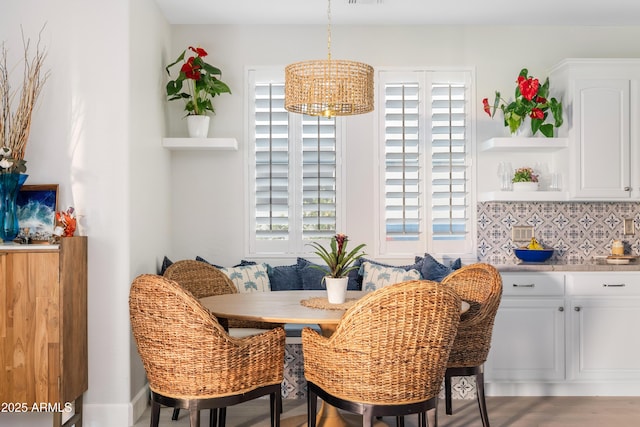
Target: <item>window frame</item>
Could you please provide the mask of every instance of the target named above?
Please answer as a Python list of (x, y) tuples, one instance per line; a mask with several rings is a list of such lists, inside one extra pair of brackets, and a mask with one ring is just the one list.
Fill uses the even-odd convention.
[[(288, 113), (289, 165), (289, 200), (294, 202), (289, 204), (289, 227), (288, 238), (284, 240), (265, 240), (256, 238), (256, 185), (255, 153), (256, 137), (254, 130), (255, 124), (255, 86), (257, 82), (266, 82), (284, 84), (284, 67), (245, 67), (245, 78), (247, 93), (245, 100), (245, 140), (247, 144), (245, 163), (246, 190), (247, 196), (245, 203), (245, 223), (249, 226), (245, 229), (248, 234), (245, 240), (245, 254), (256, 259), (280, 257), (288, 258), (313, 255), (313, 248), (307, 245), (313, 240), (303, 239), (302, 220), (303, 207), (302, 202), (303, 194), (302, 141), (302, 114)], [(344, 179), (345, 173), (345, 128), (342, 117), (335, 117), (335, 175), (335, 198), (336, 232), (343, 230), (346, 222), (346, 191)]]
[[(379, 147), (375, 154), (377, 163), (374, 196), (376, 207), (375, 256), (390, 259), (411, 257), (427, 252), (431, 254), (453, 256), (474, 259), (476, 255), (477, 230), (476, 219), (476, 196), (477, 190), (475, 165), (477, 156), (475, 138), (476, 131), (475, 126), (475, 69), (467, 67), (387, 67), (376, 69), (377, 94), (375, 122), (375, 137)], [(431, 97), (426, 97), (427, 90), (431, 88), (432, 82), (441, 80), (446, 74), (463, 76), (467, 89), (467, 122), (465, 126), (466, 180), (467, 207), (466, 212), (467, 237), (461, 241), (435, 240), (431, 238), (432, 216), (430, 200), (432, 180), (431, 169), (431, 137), (426, 132), (431, 127)], [(386, 241), (385, 170), (385, 143), (386, 139), (385, 118), (385, 91), (387, 83), (397, 83), (402, 81), (409, 82), (415, 81), (419, 82), (419, 155), (421, 191), (420, 195), (421, 211), (420, 225), (421, 235), (417, 241)]]

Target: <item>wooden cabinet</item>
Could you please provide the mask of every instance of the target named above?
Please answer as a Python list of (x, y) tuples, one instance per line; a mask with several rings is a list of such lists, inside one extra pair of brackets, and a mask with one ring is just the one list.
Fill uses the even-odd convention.
[(631, 120), (631, 113), (639, 104), (640, 61), (631, 59), (573, 60), (569, 59), (555, 67), (549, 78), (563, 103), (566, 121), (559, 131), (571, 140), (569, 169), (570, 175), (570, 198), (577, 200), (640, 200), (639, 164), (640, 154), (639, 146), (640, 136), (635, 122)]
[(61, 411), (75, 403), (75, 415), (64, 424), (82, 426), (82, 396), (88, 387), (87, 308), (87, 237), (71, 237), (62, 239), (60, 246), (0, 246), (0, 360), (0, 402), (10, 402), (21, 405), (25, 409), (54, 412), (54, 425), (62, 425)]

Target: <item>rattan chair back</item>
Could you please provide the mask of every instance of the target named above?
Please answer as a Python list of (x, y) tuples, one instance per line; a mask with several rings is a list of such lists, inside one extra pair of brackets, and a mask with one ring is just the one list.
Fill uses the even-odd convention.
[(486, 360), (490, 349), (493, 327), (495, 318), (502, 294), (502, 282), (500, 274), (496, 268), (486, 263), (477, 263), (465, 266), (448, 275), (441, 283), (452, 287), (462, 300), (469, 302), (471, 308), (462, 316), (455, 341), (448, 362), (448, 367), (466, 367), (482, 365)]
[(209, 296), (227, 294), (238, 293), (238, 290), (229, 277), (217, 268), (205, 262), (193, 260), (180, 260), (170, 265), (164, 272), (164, 277), (177, 282), (184, 288), (190, 292), (198, 299)]
[(440, 390), (451, 346), (455, 337), (460, 317), (461, 299), (452, 289), (427, 280), (416, 280), (388, 286), (375, 291), (362, 298), (345, 313), (333, 335), (327, 339), (309, 328), (304, 328), (302, 335), (305, 378), (330, 394), (346, 400), (384, 405), (397, 405), (428, 400), (437, 396)]
[(129, 302), (131, 327), (152, 391), (172, 398), (210, 398), (245, 393), (266, 385), (282, 383), (283, 378), (285, 332), (282, 328), (271, 329), (260, 334), (241, 339), (231, 338), (217, 320), (194, 296), (177, 283), (164, 277), (155, 275), (141, 275), (134, 280), (131, 287)]

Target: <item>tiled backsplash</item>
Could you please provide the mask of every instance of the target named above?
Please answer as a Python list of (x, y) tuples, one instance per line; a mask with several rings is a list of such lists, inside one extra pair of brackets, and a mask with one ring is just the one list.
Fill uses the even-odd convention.
[[(595, 255), (609, 255), (613, 240), (622, 240), (625, 244), (625, 254), (640, 255), (640, 203), (620, 202), (483, 202), (478, 204), (478, 255), (479, 261), (495, 264), (512, 263), (516, 257), (513, 255), (512, 226), (533, 226), (536, 239), (546, 248), (555, 249), (552, 260), (569, 264), (580, 264), (591, 261)], [(635, 235), (624, 235), (624, 221), (628, 218), (633, 218)]]

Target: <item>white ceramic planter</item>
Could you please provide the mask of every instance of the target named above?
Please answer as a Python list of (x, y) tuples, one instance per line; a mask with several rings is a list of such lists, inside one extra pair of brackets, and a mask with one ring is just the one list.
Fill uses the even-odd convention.
[(206, 115), (189, 115), (186, 117), (187, 121), (188, 135), (193, 138), (205, 138), (208, 136), (210, 117)]
[(539, 183), (537, 182), (514, 182), (513, 185), (513, 191), (537, 191), (539, 188)]
[(345, 302), (348, 282), (348, 277), (336, 278), (326, 277), (324, 278), (326, 286), (328, 301), (331, 304), (341, 304)]

